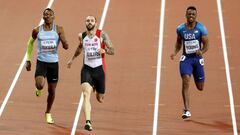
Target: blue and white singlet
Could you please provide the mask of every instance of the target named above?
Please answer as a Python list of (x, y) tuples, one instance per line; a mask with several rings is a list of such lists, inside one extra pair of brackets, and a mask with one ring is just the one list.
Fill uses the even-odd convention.
[(37, 59), (43, 62), (50, 62), (48, 63), (58, 62), (58, 55), (57, 51), (60, 40), (59, 41), (59, 36), (57, 32), (57, 26), (53, 24), (52, 30), (48, 31), (44, 31), (43, 25), (42, 24), (39, 28), (39, 32), (37, 36), (38, 42), (38, 48), (37, 50), (38, 54)]

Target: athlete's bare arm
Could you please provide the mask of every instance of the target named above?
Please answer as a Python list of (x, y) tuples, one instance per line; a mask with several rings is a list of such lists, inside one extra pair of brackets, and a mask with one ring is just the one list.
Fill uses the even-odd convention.
[(57, 25), (57, 29), (61, 43), (62, 43), (63, 48), (67, 50), (69, 46), (65, 37), (65, 35), (63, 27)]
[(68, 68), (70, 68), (74, 59), (81, 54), (82, 48), (83, 48), (82, 39), (82, 33), (80, 33), (79, 36), (79, 44), (72, 58), (68, 61), (67, 66), (68, 64)]
[(39, 32), (39, 26), (35, 28), (32, 30), (32, 38), (35, 40), (36, 39)]
[(105, 48), (106, 53), (110, 55), (114, 55), (114, 49), (111, 41), (108, 35), (107, 36), (107, 32), (106, 34), (103, 30), (101, 33), (101, 36), (105, 45), (106, 45), (106, 50)]
[(202, 36), (201, 40), (202, 40), (203, 45), (201, 51), (203, 55), (206, 51), (207, 53), (207, 51), (209, 47), (209, 41), (208, 36)]
[(178, 34), (177, 39), (175, 45), (174, 53), (172, 54), (170, 55), (172, 56), (170, 56), (173, 61), (174, 58), (181, 49), (182, 45), (182, 39)]

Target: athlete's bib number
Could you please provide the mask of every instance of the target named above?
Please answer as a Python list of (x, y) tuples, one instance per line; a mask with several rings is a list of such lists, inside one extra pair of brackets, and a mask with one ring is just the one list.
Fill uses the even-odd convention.
[(86, 56), (88, 60), (91, 60), (100, 58), (100, 53), (98, 52), (98, 48), (96, 47), (88, 47), (86, 50)]
[(55, 50), (57, 46), (56, 42), (54, 41), (56, 40), (43, 40), (45, 41), (41, 41), (41, 48), (43, 52), (51, 52)]
[(190, 54), (194, 53), (198, 50), (200, 49), (199, 42), (198, 40), (192, 40), (190, 41), (186, 41), (184, 42), (185, 46), (185, 50), (186, 54)]

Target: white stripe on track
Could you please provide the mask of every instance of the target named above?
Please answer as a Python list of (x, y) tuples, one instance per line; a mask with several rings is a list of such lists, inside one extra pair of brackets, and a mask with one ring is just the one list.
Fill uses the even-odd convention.
[[(75, 117), (71, 133), (71, 135), (75, 135), (76, 130), (78, 122), (80, 115), (83, 102), (83, 93), (82, 93), (80, 98), (79, 103)], [(107, 12), (109, 6), (110, 0), (106, 0), (105, 3), (104, 9), (102, 15), (99, 27), (99, 29), (102, 29), (104, 24)]]
[(157, 130), (158, 114), (159, 101), (160, 93), (161, 70), (162, 58), (163, 39), (164, 25), (165, 9), (165, 0), (161, 0), (161, 13), (160, 18), (159, 35), (158, 50), (157, 67), (156, 84), (155, 102), (154, 109), (154, 115), (153, 126), (153, 130), (152, 135), (157, 135)]
[[(25, 58), (23, 58), (19, 68), (18, 69), (13, 81), (10, 87), (6, 96), (5, 97), (0, 109), (0, 116), (1, 118), (4, 109), (8, 101), (15, 86), (17, 82), (23, 68), (25, 64), (26, 60), (26, 52), (24, 57)], [(52, 5), (54, 1), (55, 0), (49, 0), (49, 2), (47, 6), (47, 8), (50, 8)], [(39, 24), (39, 25), (43, 23), (43, 19), (42, 18)]]
[(238, 133), (236, 121), (234, 105), (234, 100), (233, 96), (231, 80), (229, 66), (227, 50), (226, 38), (225, 37), (224, 25), (222, 11), (221, 0), (217, 0), (218, 11), (220, 27), (221, 35), (222, 44), (224, 57), (225, 66), (226, 70), (226, 74), (228, 87), (229, 98), (230, 102), (230, 106), (232, 121), (234, 135), (238, 135)]

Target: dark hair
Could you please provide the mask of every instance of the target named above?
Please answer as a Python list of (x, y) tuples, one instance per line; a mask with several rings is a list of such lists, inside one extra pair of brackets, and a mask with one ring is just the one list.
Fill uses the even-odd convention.
[(44, 15), (45, 11), (51, 11), (54, 15), (54, 11), (50, 8), (45, 8), (47, 9), (44, 9), (43, 13)]
[(197, 11), (196, 7), (194, 6), (190, 6), (186, 9), (186, 13), (188, 10), (193, 10)]
[(94, 17), (95, 21), (96, 22), (97, 22), (97, 18), (96, 17), (92, 15), (87, 15), (93, 17)]

